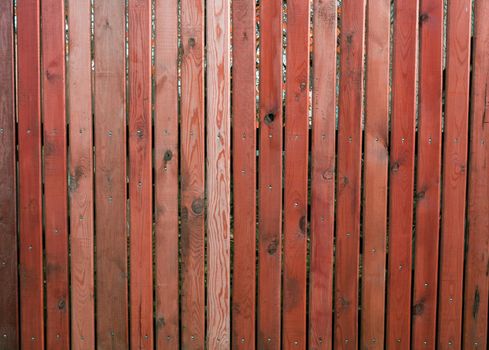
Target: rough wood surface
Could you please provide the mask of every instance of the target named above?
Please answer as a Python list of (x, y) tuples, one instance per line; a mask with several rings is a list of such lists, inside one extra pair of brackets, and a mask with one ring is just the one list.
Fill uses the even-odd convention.
[(126, 193), (126, 103), (125, 56), (125, 4), (117, 0), (95, 0), (94, 5), (94, 67), (94, 94), (93, 92), (95, 133), (95, 216), (104, 220), (96, 220), (96, 279), (97, 347), (114, 349), (128, 347), (128, 294)]
[(0, 194), (0, 242), (0, 261), (2, 265), (0, 269), (0, 276), (3, 286), (0, 292), (0, 312), (2, 316), (0, 320), (0, 348), (11, 349), (19, 348), (19, 337), (18, 268), (17, 255), (18, 251), (17, 242), (17, 207), (16, 154), (15, 79), (14, 32), (13, 1), (2, 1), (0, 5), (0, 63), (0, 113), (0, 146), (2, 150), (0, 158), (0, 186), (2, 190)]
[(42, 23), (42, 108), (44, 125), (43, 130), (43, 142), (44, 208), (44, 219), (46, 302), (46, 348), (51, 349), (69, 349), (70, 340), (69, 327), (69, 309), (68, 228), (67, 168), (67, 145), (65, 83), (65, 17), (63, 0), (44, 0), (41, 5)]
[(155, 39), (155, 68), (154, 112), (155, 162), (154, 166), (155, 204), (155, 267), (156, 271), (155, 286), (156, 310), (155, 341), (157, 349), (179, 349), (179, 248), (178, 244), (179, 226), (178, 207), (179, 171), (178, 124), (179, 120), (178, 107), (178, 7), (177, 0), (158, 0), (155, 5), (156, 16)]
[(342, 349), (356, 348), (358, 344), (358, 304), (359, 268), (361, 189), (362, 134), (363, 88), (365, 5), (365, 0), (360, 0), (352, 2), (345, 2), (342, 6), (342, 21), (340, 76), (338, 134), (336, 210), (335, 308), (334, 338), (335, 348)]
[(367, 61), (366, 73), (364, 157), (363, 196), (363, 265), (361, 291), (362, 304), (361, 319), (361, 348), (368, 349), (383, 349), (385, 326), (385, 307), (387, 218), (389, 143), (389, 102), (390, 88), (389, 84), (391, 4), (391, 0), (374, 0), (367, 3), (366, 49)]
[(91, 64), (90, 37), (90, 17), (91, 7), (89, 3), (76, 6), (72, 3), (68, 8), (69, 35), (68, 88), (68, 109), (70, 124), (70, 147), (69, 176), (70, 210), (71, 292), (71, 345), (73, 349), (93, 349), (95, 345), (94, 283), (94, 263), (93, 248), (94, 241), (93, 160), (93, 142)]
[(181, 73), (181, 130), (180, 134), (181, 168), (181, 223), (182, 287), (181, 297), (182, 347), (189, 349), (203, 349), (205, 342), (205, 293), (204, 284), (205, 252), (204, 229), (205, 206), (204, 173), (205, 164), (204, 111), (204, 6), (203, 0), (181, 0), (181, 38), (182, 42)]
[(233, 146), (232, 144), (234, 207), (233, 216), (234, 244), (232, 310), (232, 343), (233, 349), (254, 349), (256, 342), (255, 326), (256, 298), (256, 172), (256, 149), (257, 145), (256, 130), (256, 54), (255, 31), (256, 19), (255, 2), (247, 0), (234, 0), (232, 4), (233, 25), (232, 30), (233, 59), (232, 76), (232, 86)]
[(260, 9), (261, 46), (260, 51), (260, 105), (259, 188), (259, 252), (258, 267), (259, 271), (258, 288), (258, 328), (257, 341), (258, 349), (280, 349), (281, 339), (281, 303), (282, 207), (282, 152), (283, 148), (282, 87), (282, 2), (277, 0), (262, 3)]
[(337, 11), (336, 0), (323, 1), (317, 0), (313, 2), (314, 10), (313, 24), (312, 111), (311, 181), (311, 224), (310, 229), (311, 241), (310, 256), (311, 262), (309, 278), (309, 345), (311, 349), (332, 349), (333, 319), (333, 261), (334, 233), (336, 138), (336, 73)]
[(471, 17), (472, 9), (470, 0), (456, 0), (448, 3), (447, 24), (447, 41), (444, 139), (442, 211), (440, 246), (439, 294), (438, 303), (438, 341), (437, 345), (439, 349), (461, 349), (463, 291), (464, 249), (464, 242), (466, 219), (466, 201), (459, 198), (466, 198), (469, 96), (471, 32)]
[(230, 2), (226, 0), (207, 0), (206, 5), (207, 42), (206, 47), (207, 56), (206, 123), (207, 152), (206, 156), (207, 170), (207, 194), (208, 198), (207, 207), (207, 349), (229, 349), (231, 332), (230, 327), (230, 298), (231, 294), (230, 277), (230, 236), (231, 232), (230, 211), (230, 163), (231, 159), (230, 148), (231, 139), (230, 90)]
[(420, 20), (419, 79), (417, 148), (416, 181), (416, 220), (414, 258), (414, 274), (412, 311), (412, 348), (436, 349), (436, 321), (437, 315), (439, 228), (440, 214), (441, 151), (442, 137), (441, 130), (442, 116), (443, 12), (443, 0), (420, 0)]
[(153, 279), (152, 256), (152, 223), (152, 128), (151, 93), (152, 89), (151, 76), (151, 0), (130, 0), (128, 4), (128, 18), (129, 22), (128, 33), (129, 72), (128, 76), (129, 92), (129, 186), (130, 208), (130, 338), (131, 348), (144, 349), (153, 349)]
[(309, 114), (309, 49), (310, 27), (309, 3), (301, 0), (290, 0), (287, 6), (287, 28), (288, 32), (287, 51), (286, 113), (285, 142), (285, 164), (284, 227), (284, 260), (283, 283), (283, 320), (282, 349), (306, 349), (307, 342), (306, 329), (307, 239), (308, 178)]
[(476, 1), (474, 9), (475, 22), (474, 33), (474, 46), (473, 50), (470, 129), (469, 178), (468, 195), (468, 228), (466, 246), (463, 335), (463, 349), (487, 349), (488, 344), (489, 260), (489, 179), (488, 175), (489, 159), (489, 153), (488, 149), (489, 141), (488, 113), (489, 105), (489, 23), (487, 19), (489, 15), (489, 1)]
[(411, 319), (412, 239), (414, 175), (415, 126), (416, 102), (416, 85), (417, 63), (416, 56), (418, 36), (418, 0), (412, 1), (396, 1), (394, 5), (395, 9), (392, 90), (391, 140), (390, 145), (389, 220), (387, 307), (386, 324), (386, 346), (390, 349), (410, 349)]
[(20, 311), (21, 346), (24, 349), (44, 349), (44, 322), (43, 257), (42, 199), (41, 148), (41, 98), (40, 35), (40, 5), (39, 0), (26, 0), (17, 4), (17, 11), (18, 31), (17, 35), (18, 55), (18, 133), (19, 181), (19, 249), (20, 257), (19, 261)]

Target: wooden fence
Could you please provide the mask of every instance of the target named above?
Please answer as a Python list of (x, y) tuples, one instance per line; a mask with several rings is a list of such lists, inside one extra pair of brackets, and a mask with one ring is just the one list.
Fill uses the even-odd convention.
[(282, 349), (487, 349), (489, 263), (489, 0), (464, 0), (236, 0), (0, 0), (0, 349)]

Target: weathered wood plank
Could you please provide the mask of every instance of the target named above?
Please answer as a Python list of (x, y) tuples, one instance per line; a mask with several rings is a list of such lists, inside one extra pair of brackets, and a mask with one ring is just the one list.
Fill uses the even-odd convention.
[(453, 0), (448, 3), (447, 35), (445, 109), (443, 174), (442, 209), (442, 224), (440, 248), (440, 265), (438, 310), (438, 341), (437, 345), (439, 349), (461, 349), (463, 290), (464, 246), (466, 203), (466, 197), (469, 97), (471, 32), (471, 21), (472, 5), (470, 0)]
[(181, 170), (181, 242), (182, 265), (181, 318), (182, 325), (181, 346), (188, 349), (203, 349), (205, 342), (205, 327), (204, 252), (205, 245), (204, 236), (204, 211), (205, 207), (204, 190), (205, 145), (204, 130), (204, 26), (204, 5), (202, 0), (181, 0), (181, 40), (182, 44), (181, 75)]
[(94, 262), (93, 251), (94, 247), (93, 186), (93, 166), (92, 105), (90, 19), (91, 6), (89, 2), (82, 3), (69, 3), (68, 10), (69, 37), (68, 90), (68, 98), (70, 129), (70, 161), (69, 165), (70, 179), (69, 185), (70, 191), (70, 226), (71, 258), (71, 344), (73, 349), (93, 349), (95, 345), (94, 283)]
[(234, 245), (232, 307), (232, 343), (233, 349), (254, 349), (256, 342), (255, 326), (256, 298), (256, 175), (257, 168), (256, 163), (256, 56), (256, 36), (255, 32), (256, 18), (255, 1), (245, 0), (232, 0), (233, 32), (232, 100), (233, 116), (233, 174), (234, 208), (233, 219)]
[(283, 309), (283, 322), (282, 349), (306, 349), (307, 342), (306, 329), (306, 292), (307, 276), (306, 264), (307, 256), (307, 219), (308, 195), (309, 97), (309, 80), (310, 6), (309, 1), (292, 0), (287, 3), (287, 72), (286, 95), (285, 157), (284, 236)]
[(489, 23), (487, 19), (489, 15), (489, 1), (476, 1), (474, 9), (475, 24), (474, 29), (474, 46), (473, 50), (470, 129), (469, 179), (468, 198), (468, 233), (466, 245), (466, 252), (464, 302), (463, 349), (487, 349), (488, 343), (489, 261), (489, 181), (488, 173), (489, 161), (489, 141), (488, 113), (489, 105)]
[(418, 0), (413, 1), (395, 1), (394, 41), (393, 57), (391, 137), (390, 148), (389, 234), (387, 306), (386, 325), (386, 347), (394, 349), (410, 349), (411, 319), (412, 230), (413, 214), (415, 128), (417, 62), (416, 58), (418, 35)]
[(283, 148), (282, 93), (282, 2), (278, 0), (261, 2), (260, 11), (261, 46), (260, 51), (260, 113), (259, 194), (259, 245), (258, 316), (258, 330), (257, 341), (258, 349), (280, 349), (281, 339), (281, 299), (282, 203), (282, 152)]
[(389, 140), (389, 98), (390, 88), (389, 84), (391, 4), (391, 0), (372, 0), (367, 3), (366, 51), (367, 49), (365, 120), (363, 201), (363, 252), (361, 328), (361, 348), (382, 348), (384, 343), (386, 264), (387, 203), (388, 182)]
[(207, 83), (206, 96), (207, 107), (206, 112), (207, 130), (206, 134), (207, 142), (207, 193), (208, 197), (207, 216), (207, 348), (212, 349), (229, 349), (231, 332), (230, 327), (230, 267), (230, 163), (231, 159), (230, 148), (231, 137), (230, 124), (230, 10), (230, 2), (226, 0), (208, 0), (206, 4), (207, 52), (207, 72), (206, 79)]
[(1, 1), (0, 6), (0, 63), (0, 112), (0, 146), (2, 150), (0, 158), (0, 186), (2, 190), (0, 194), (0, 242), (0, 259), (2, 266), (0, 270), (0, 279), (3, 285), (0, 294), (0, 312), (2, 316), (0, 320), (0, 348), (11, 349), (19, 348), (19, 329), (18, 276), (17, 219), (16, 142), (15, 90), (14, 22), (14, 10), (12, 1)]
[(335, 290), (335, 329), (334, 340), (336, 348), (356, 348), (358, 343), (358, 298), (360, 227), (361, 189), (362, 133), (364, 44), (365, 10), (365, 0), (350, 2), (344, 2), (342, 6), (341, 26), (342, 30), (340, 47), (341, 51), (339, 105), (338, 138), (337, 169), (336, 231)]
[(414, 279), (412, 333), (412, 348), (421, 348), (436, 349), (436, 319), (437, 313), (439, 229), (440, 211), (441, 151), (442, 93), (442, 84), (443, 18), (444, 4), (442, 0), (420, 0), (420, 57), (418, 109), (419, 113), (417, 151), (416, 194), (416, 213)]
[(129, 161), (130, 235), (130, 342), (132, 348), (143, 349), (153, 349), (153, 289), (152, 256), (152, 119), (151, 93), (152, 89), (151, 74), (151, 2), (147, 0), (130, 0), (128, 4), (129, 81)]
[(336, 137), (336, 79), (337, 7), (336, 0), (323, 1), (317, 0), (313, 3), (314, 8), (313, 27), (313, 57), (312, 124), (311, 173), (311, 232), (309, 314), (309, 346), (313, 349), (332, 349), (333, 327), (333, 261), (334, 229), (335, 187)]
[(154, 111), (155, 163), (154, 167), (155, 175), (154, 181), (155, 189), (155, 241), (156, 277), (155, 286), (156, 308), (156, 345), (158, 349), (179, 349), (179, 248), (178, 244), (179, 226), (178, 207), (179, 171), (178, 122), (179, 124), (178, 96), (178, 0), (158, 0), (155, 4), (156, 17), (155, 38), (155, 104)]
[(96, 280), (97, 346), (103, 348), (128, 348), (128, 341), (127, 239), (126, 198), (126, 129), (125, 30), (125, 4), (117, 0), (96, 0), (94, 4), (94, 63), (95, 67), (94, 78), (95, 167), (95, 201), (96, 217), (101, 219), (96, 220)]
[(65, 91), (65, 25), (64, 0), (43, 0), (42, 4), (42, 106), (44, 125), (43, 133), (44, 139), (43, 153), (44, 157), (44, 204), (46, 277), (46, 347), (50, 349), (69, 349), (70, 342), (69, 327), (69, 289), (68, 244), (68, 207), (67, 184), (67, 145)]
[(41, 143), (40, 48), (40, 5), (39, 0), (26, 0), (17, 3), (18, 39), (18, 133), (19, 149), (19, 223), (20, 281), (20, 313), (21, 345), (22, 349), (44, 349), (43, 256), (42, 195), (41, 152)]

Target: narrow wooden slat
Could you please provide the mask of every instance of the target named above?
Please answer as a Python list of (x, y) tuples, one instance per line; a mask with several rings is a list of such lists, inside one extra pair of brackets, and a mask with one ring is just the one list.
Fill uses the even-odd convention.
[(181, 148), (181, 244), (182, 266), (181, 317), (182, 328), (181, 347), (189, 349), (203, 349), (205, 340), (205, 301), (204, 278), (204, 206), (204, 166), (205, 162), (204, 131), (204, 51), (203, 47), (204, 35), (203, 19), (204, 9), (202, 0), (181, 0), (181, 38), (183, 51), (181, 61), (181, 132), (180, 136)]
[(370, 0), (367, 4), (367, 11), (366, 46), (367, 53), (366, 82), (364, 160), (363, 203), (363, 254), (361, 328), (361, 349), (382, 348), (384, 343), (385, 302), (387, 203), (389, 124), (389, 68), (391, 0)]
[(468, 129), (471, 20), (471, 0), (456, 0), (448, 3), (447, 34), (445, 112), (444, 143), (442, 207), (442, 226), (440, 248), (440, 265), (438, 310), (438, 341), (437, 345), (439, 349), (461, 349), (464, 246), (466, 198)]
[(95, 164), (95, 177), (96, 239), (96, 283), (97, 345), (101, 348), (128, 348), (128, 342), (127, 245), (126, 202), (126, 101), (125, 76), (125, 4), (117, 0), (96, 0), (94, 4), (94, 50), (95, 54), (94, 61), (95, 66), (94, 79)]
[(256, 56), (255, 31), (256, 19), (255, 0), (234, 0), (232, 4), (233, 28), (233, 65), (232, 69), (233, 83), (232, 89), (233, 125), (233, 173), (234, 209), (233, 218), (234, 248), (232, 306), (232, 319), (233, 329), (232, 344), (234, 349), (254, 349), (256, 338), (255, 332), (256, 292), (256, 148), (256, 86), (255, 82)]
[(68, 90), (68, 98), (70, 129), (70, 151), (69, 174), (70, 203), (71, 281), (71, 344), (73, 349), (93, 349), (95, 345), (94, 284), (93, 277), (94, 270), (93, 251), (94, 220), (93, 213), (93, 163), (92, 106), (90, 23), (90, 17), (91, 7), (89, 2), (69, 2), (68, 7), (69, 37)]
[(416, 213), (414, 277), (414, 287), (412, 313), (413, 332), (412, 337), (412, 347), (435, 349), (436, 345), (436, 329), (438, 257), (440, 208), (441, 144), (442, 84), (443, 17), (444, 5), (443, 0), (421, 0), (419, 20), (420, 30), (420, 46), (419, 93), (418, 102), (419, 118), (418, 129), (416, 187)]
[(19, 149), (19, 241), (20, 263), (20, 313), (21, 345), (23, 349), (44, 349), (43, 280), (42, 204), (41, 153), (41, 117), (40, 94), (40, 5), (38, 0), (25, 0), (17, 3), (18, 38), (18, 115), (19, 123), (18, 127)]
[(350, 2), (343, 2), (341, 24), (342, 31), (341, 38), (341, 48), (339, 106), (337, 173), (336, 242), (335, 306), (335, 329), (334, 340), (336, 348), (356, 348), (358, 343), (358, 296), (360, 225), (361, 182), (362, 136), (362, 117), (364, 31), (365, 19), (365, 0)]
[(418, 33), (418, 0), (412, 1), (396, 1), (394, 5), (395, 9), (393, 61), (393, 72), (390, 163), (389, 233), (387, 307), (386, 324), (386, 347), (394, 349), (406, 349), (410, 348), (411, 302), (411, 269), (414, 175), (416, 76), (417, 66), (416, 57)]
[(65, 25), (64, 0), (43, 0), (42, 5), (42, 36), (43, 40), (42, 53), (42, 100), (44, 127), (44, 146), (43, 150), (44, 158), (44, 201), (46, 277), (46, 346), (50, 349), (68, 349), (70, 344), (69, 327), (69, 285), (68, 262), (68, 216), (67, 177), (67, 145), (65, 91)]
[(472, 70), (472, 83), (470, 131), (469, 178), (468, 201), (468, 233), (466, 245), (466, 252), (464, 302), (463, 349), (487, 349), (488, 345), (489, 259), (489, 179), (488, 175), (489, 159), (489, 128), (488, 124), (489, 110), (489, 23), (487, 19), (489, 15), (489, 1), (476, 1), (474, 9), (475, 20), (474, 31), (474, 42)]
[(155, 190), (156, 270), (155, 292), (156, 302), (156, 348), (161, 349), (179, 349), (179, 285), (178, 236), (179, 232), (178, 201), (179, 168), (178, 161), (178, 123), (179, 119), (178, 98), (178, 0), (157, 0), (155, 4), (156, 18), (155, 67), (155, 107), (154, 111), (155, 159)]
[(152, 153), (151, 78), (151, 4), (149, 0), (130, 0), (128, 6), (129, 74), (129, 146), (130, 178), (129, 187), (130, 209), (130, 336), (131, 348), (144, 349), (153, 349), (153, 321), (152, 244)]
[(333, 262), (335, 190), (336, 100), (336, 74), (337, 10), (336, 0), (325, 1), (317, 0), (313, 4), (313, 63), (312, 120), (311, 177), (311, 234), (309, 324), (309, 345), (311, 349), (332, 349), (333, 319)]
[(207, 349), (229, 349), (231, 332), (230, 327), (230, 293), (230, 196), (230, 163), (231, 159), (230, 148), (231, 139), (230, 98), (230, 0), (207, 0), (206, 5), (206, 48), (207, 56), (206, 123), (207, 153), (206, 157), (207, 167), (207, 193), (208, 197), (207, 218)]
[(306, 349), (306, 291), (307, 227), (308, 185), (309, 82), (309, 50), (310, 26), (309, 1), (292, 0), (287, 3), (287, 72), (286, 95), (285, 161), (284, 247), (283, 316), (283, 328), (282, 349)]
[(14, 18), (12, 1), (2, 1), (0, 5), (0, 63), (0, 111), (0, 147), (2, 151), (0, 158), (0, 186), (2, 190), (0, 194), (0, 239), (1, 243), (0, 248), (0, 278), (3, 286), (0, 292), (0, 348), (11, 349), (19, 348), (18, 301), (17, 239), (16, 184), (16, 127), (15, 123), (14, 48)]
[(259, 191), (259, 247), (258, 316), (258, 332), (257, 339), (258, 349), (280, 349), (281, 339), (281, 268), (282, 194), (282, 151), (283, 147), (282, 94), (282, 2), (278, 0), (262, 2), (260, 8), (260, 110)]

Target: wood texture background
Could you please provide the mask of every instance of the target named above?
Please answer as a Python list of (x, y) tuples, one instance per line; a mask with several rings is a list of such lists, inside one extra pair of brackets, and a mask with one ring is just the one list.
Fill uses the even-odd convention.
[(308, 1), (202, 0), (93, 0), (14, 0), (0, 2), (0, 281), (0, 349), (14, 349), (386, 349), (487, 349), (489, 277), (489, 207), (487, 111), (489, 107), (489, 2), (480, 0), (318, 0)]

